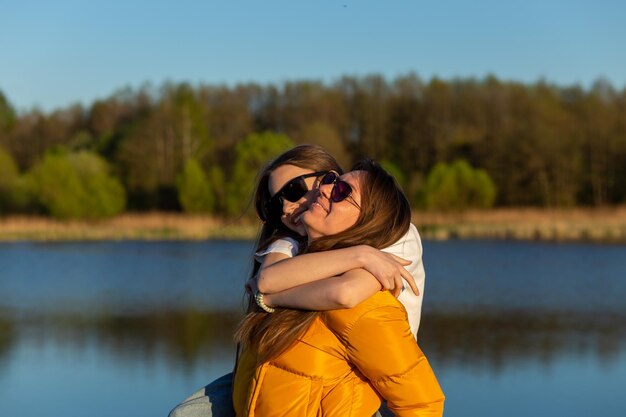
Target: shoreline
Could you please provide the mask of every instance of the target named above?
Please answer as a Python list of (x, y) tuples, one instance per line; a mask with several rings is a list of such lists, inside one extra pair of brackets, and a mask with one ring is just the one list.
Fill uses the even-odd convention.
[[(412, 218), (423, 239), (439, 240), (456, 239), (481, 239), (611, 243), (626, 244), (626, 206), (600, 208), (546, 209), (529, 208), (497, 209), (482, 211), (468, 211), (461, 213), (438, 213), (414, 211)], [(111, 219), (96, 221), (73, 220), (61, 221), (45, 217), (19, 216), (0, 218), (0, 242), (102, 241), (141, 240), (202, 240), (213, 239), (246, 240), (255, 238), (260, 224), (250, 220), (224, 220), (216, 217), (157, 212), (156, 213), (124, 214)]]
[(558, 209), (520, 208), (506, 209), (497, 209), (485, 211), (469, 211), (457, 214), (413, 213), (413, 221), (418, 227), (422, 236), (428, 239), (438, 240), (457, 239), (480, 239), (567, 242), (586, 242), (626, 244), (626, 206), (614, 207)]

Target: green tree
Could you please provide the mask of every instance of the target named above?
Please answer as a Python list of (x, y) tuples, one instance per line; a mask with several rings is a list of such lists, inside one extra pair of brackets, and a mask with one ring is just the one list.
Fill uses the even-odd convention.
[(84, 152), (70, 154), (60, 151), (55, 152), (47, 152), (42, 160), (33, 167), (29, 174), (29, 179), (34, 195), (41, 206), (52, 216), (60, 219), (79, 218), (89, 218), (93, 219), (108, 217), (120, 213), (125, 208), (125, 192), (119, 181), (108, 173), (108, 164), (100, 157), (92, 153)]
[(224, 172), (219, 165), (215, 164), (210, 167), (207, 173), (207, 178), (209, 185), (213, 192), (215, 197), (215, 201), (214, 208), (215, 212), (220, 213), (226, 213), (226, 199), (228, 184), (226, 183), (225, 176)]
[(322, 122), (314, 122), (309, 124), (305, 124), (302, 129), (298, 134), (297, 139), (299, 143), (317, 144), (322, 147), (335, 157), (339, 164), (345, 169), (349, 169), (351, 165), (351, 156), (347, 151), (336, 129), (328, 123)]
[(215, 196), (211, 185), (198, 161), (194, 158), (190, 158), (186, 163), (182, 171), (177, 178), (177, 190), (180, 203), (184, 211), (188, 213), (208, 213), (213, 211), (215, 206)]
[(120, 213), (125, 209), (126, 197), (125, 191), (118, 178), (111, 174), (109, 165), (104, 159), (93, 153), (92, 152), (69, 153), (68, 158), (79, 178), (82, 184), (85, 194), (83, 202), (85, 217), (90, 218), (101, 218), (110, 217)]
[(80, 218), (84, 216), (81, 201), (85, 192), (76, 172), (65, 155), (47, 152), (41, 162), (35, 164), (28, 175), (32, 185), (33, 193), (40, 204), (51, 216), (62, 219), (73, 218)]
[(149, 207), (168, 208), (176, 205), (176, 178), (189, 158), (194, 157), (200, 159), (212, 149), (212, 142), (209, 135), (207, 116), (207, 106), (199, 100), (196, 93), (186, 83), (178, 86), (167, 84), (162, 91), (163, 98), (152, 109), (148, 109), (141, 117), (137, 117), (135, 123), (128, 130), (121, 141), (117, 155), (125, 183), (131, 195), (138, 196), (144, 201), (149, 200), (153, 202)]
[(0, 145), (11, 155), (21, 173), (27, 171), (49, 150), (59, 146), (72, 151), (84, 150), (95, 151), (112, 163), (116, 173), (122, 177), (129, 194), (129, 206), (144, 209), (179, 209), (176, 178), (189, 158), (195, 158), (202, 166), (216, 196), (215, 210), (221, 213), (239, 213), (240, 207), (232, 198), (234, 177), (238, 143), (255, 132), (281, 132), (298, 143), (318, 143), (327, 149), (346, 167), (352, 160), (367, 156), (394, 162), (407, 177), (406, 190), (412, 195), (425, 184), (426, 178), (437, 162), (464, 159), (472, 166), (483, 167), (495, 182), (498, 193), (498, 204), (512, 206), (520, 205), (553, 206), (618, 204), (626, 200), (626, 89), (616, 90), (608, 81), (600, 79), (589, 89), (578, 86), (559, 87), (542, 81), (532, 84), (498, 80), (494, 75), (482, 79), (422, 80), (414, 73), (389, 81), (379, 76), (344, 77), (329, 85), (318, 81), (300, 81), (264, 86), (253, 84), (202, 86), (168, 83), (158, 87), (147, 85), (137, 90), (126, 88), (88, 107), (74, 106), (45, 113), (36, 109), (18, 114), (0, 91)]
[(10, 154), (0, 147), (0, 214), (7, 212), (12, 208), (14, 195), (19, 174), (16, 164)]
[(475, 207), (482, 208), (489, 208), (493, 206), (495, 202), (497, 194), (496, 186), (491, 178), (485, 170), (477, 169), (474, 172), (474, 182), (473, 193), (470, 200)]
[(3, 133), (7, 131), (12, 127), (16, 120), (16, 114), (14, 109), (6, 98), (4, 94), (0, 90), (0, 139)]
[(423, 204), (427, 209), (440, 210), (464, 210), (470, 208), (488, 208), (492, 206), (495, 200), (496, 190), (492, 180), (484, 170), (472, 168), (465, 160), (456, 160), (451, 164), (439, 163), (431, 170), (421, 191)]
[(265, 132), (258, 134), (252, 134), (248, 136), (242, 141), (238, 143), (235, 149), (235, 162), (230, 180), (227, 187), (227, 194), (225, 198), (226, 210), (226, 214), (230, 216), (235, 216), (243, 214), (251, 201), (256, 176), (259, 171), (268, 161), (294, 145), (292, 141), (286, 136), (281, 134), (270, 132)]

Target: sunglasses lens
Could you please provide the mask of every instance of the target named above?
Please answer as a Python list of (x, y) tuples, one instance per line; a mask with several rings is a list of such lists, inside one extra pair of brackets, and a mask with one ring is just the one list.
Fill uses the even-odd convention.
[(340, 202), (344, 200), (351, 195), (352, 191), (351, 186), (347, 182), (343, 181), (337, 181), (331, 193), (331, 198), (333, 202)]
[(329, 172), (321, 178), (320, 183), (320, 185), (327, 185), (335, 183), (338, 177), (337, 173), (330, 171), (332, 172)]
[(284, 186), (280, 194), (288, 201), (293, 202), (297, 201), (305, 195), (308, 190), (307, 186), (303, 178), (296, 178)]
[(283, 199), (292, 202), (296, 202), (306, 195), (309, 190), (304, 178), (317, 177), (323, 174), (325, 179), (330, 174), (332, 174), (325, 184), (331, 184), (336, 180), (337, 176), (335, 173), (328, 173), (325, 171), (319, 171), (300, 176), (292, 179), (279, 190), (264, 206), (264, 215), (270, 220), (280, 218), (283, 213)]

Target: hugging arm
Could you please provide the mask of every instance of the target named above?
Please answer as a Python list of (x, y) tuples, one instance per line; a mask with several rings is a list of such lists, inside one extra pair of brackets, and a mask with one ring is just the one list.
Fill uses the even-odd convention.
[[(370, 272), (379, 283), (379, 289), (392, 290), (396, 296), (400, 293), (402, 286), (402, 278), (406, 280), (417, 294), (417, 289), (414, 279), (404, 266), (409, 265), (411, 262), (389, 253), (383, 252), (366, 245), (361, 245), (352, 247), (315, 253), (309, 253), (271, 263), (263, 262), (257, 278), (258, 290), (265, 294), (272, 294), (305, 284), (311, 283), (328, 278), (340, 276), (346, 272), (356, 268), (363, 268)], [(338, 283), (333, 291), (344, 288), (344, 284)]]
[(318, 280), (276, 293), (266, 294), (264, 300), (267, 305), (309, 310), (329, 310), (353, 307), (377, 292), (381, 290), (381, 284), (369, 273), (365, 278), (359, 274), (360, 269), (353, 269), (340, 276)]

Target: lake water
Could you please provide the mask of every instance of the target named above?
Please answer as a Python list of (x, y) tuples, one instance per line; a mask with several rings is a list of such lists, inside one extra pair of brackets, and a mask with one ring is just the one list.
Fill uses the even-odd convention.
[[(232, 369), (234, 348), (230, 334), (242, 311), (242, 287), (249, 269), (252, 242), (211, 241), (207, 242), (160, 242), (32, 243), (0, 244), (0, 416), (166, 416), (170, 409), (193, 391)], [(591, 416), (626, 416), (626, 246), (495, 241), (424, 241), (424, 260), (427, 273), (423, 318), (418, 338), (447, 396), (445, 416)]]

